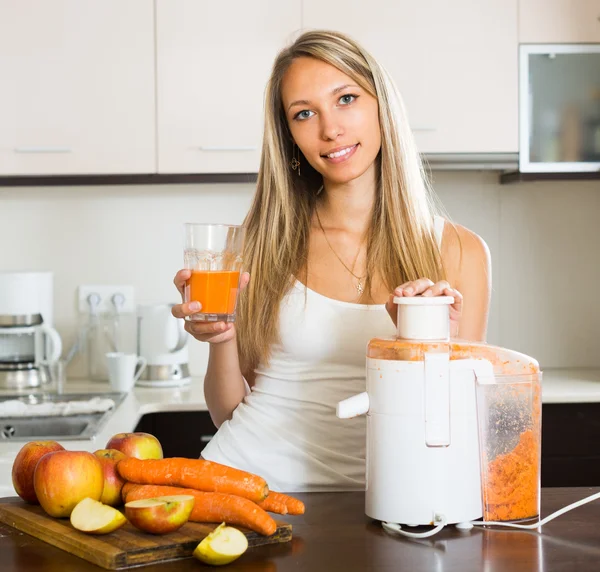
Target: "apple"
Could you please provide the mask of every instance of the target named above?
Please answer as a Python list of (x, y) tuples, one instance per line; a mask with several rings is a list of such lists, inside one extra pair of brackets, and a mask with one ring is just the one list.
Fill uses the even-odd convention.
[(40, 504), (47, 514), (54, 517), (69, 517), (75, 506), (82, 500), (87, 497), (97, 500), (101, 499), (104, 483), (104, 476), (102, 464), (98, 458), (90, 452), (82, 451), (70, 451), (64, 450), (49, 453), (43, 456), (37, 464), (34, 475), (34, 489)]
[(12, 481), (14, 489), (21, 498), (27, 502), (33, 504), (39, 504), (34, 488), (34, 472), (39, 459), (49, 452), (64, 450), (64, 447), (55, 441), (32, 441), (27, 443), (20, 449), (12, 465)]
[(195, 498), (190, 495), (172, 495), (132, 501), (125, 504), (125, 516), (137, 529), (154, 534), (164, 534), (173, 532), (185, 524), (188, 520), (194, 506)]
[(203, 563), (216, 566), (229, 564), (241, 556), (248, 549), (248, 541), (245, 535), (238, 529), (227, 525), (223, 522), (198, 544), (192, 555)]
[(116, 506), (122, 503), (121, 494), (122, 488), (126, 481), (120, 476), (117, 470), (117, 466), (118, 462), (127, 456), (123, 453), (115, 449), (102, 449), (94, 452), (94, 455), (98, 457), (102, 465), (104, 477), (104, 486), (100, 502), (106, 505)]
[(71, 512), (70, 521), (73, 527), (77, 530), (91, 534), (107, 534), (116, 530), (125, 524), (127, 520), (119, 510), (88, 497), (80, 501)]
[(154, 436), (150, 434), (141, 432), (133, 433), (120, 433), (113, 436), (108, 442), (105, 449), (115, 449), (123, 453), (129, 457), (134, 457), (140, 459), (163, 459), (163, 451), (159, 440)]

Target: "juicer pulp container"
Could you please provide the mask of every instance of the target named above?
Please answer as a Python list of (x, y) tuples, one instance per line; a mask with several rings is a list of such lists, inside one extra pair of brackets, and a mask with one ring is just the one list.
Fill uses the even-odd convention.
[(476, 386), (482, 487), (483, 521), (520, 521), (538, 518), (540, 512), (541, 466), (541, 372), (531, 374), (486, 376), (478, 377)]

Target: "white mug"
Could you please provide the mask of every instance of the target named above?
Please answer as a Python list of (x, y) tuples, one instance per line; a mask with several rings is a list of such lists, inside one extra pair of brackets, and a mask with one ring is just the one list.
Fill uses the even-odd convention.
[(121, 392), (127, 392), (131, 390), (143, 372), (147, 364), (146, 359), (133, 353), (128, 354), (121, 352), (111, 352), (106, 354), (109, 380), (112, 389)]

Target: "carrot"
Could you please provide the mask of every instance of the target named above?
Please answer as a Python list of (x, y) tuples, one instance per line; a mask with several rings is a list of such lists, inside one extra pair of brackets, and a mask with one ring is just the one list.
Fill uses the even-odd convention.
[(284, 494), (273, 491), (269, 491), (268, 496), (264, 500), (257, 503), (260, 507), (269, 512), (285, 515), (285, 514), (296, 515), (304, 514), (305, 510), (304, 503), (298, 499)]
[(217, 523), (225, 522), (229, 524), (236, 525), (247, 528), (266, 536), (272, 535), (277, 530), (276, 521), (254, 502), (242, 497), (225, 493), (211, 492), (204, 492), (193, 489), (177, 487), (152, 485), (141, 485), (127, 482), (123, 487), (122, 494), (124, 502), (147, 498), (153, 498), (159, 496), (182, 495), (194, 495), (195, 503), (189, 520), (194, 522)]
[(122, 478), (128, 481), (140, 484), (175, 486), (194, 489), (206, 492), (219, 492), (237, 495), (255, 502), (263, 500), (268, 494), (268, 487), (266, 481), (259, 476), (224, 465), (200, 459), (177, 458), (151, 459), (141, 460), (131, 456), (120, 461), (117, 468)]

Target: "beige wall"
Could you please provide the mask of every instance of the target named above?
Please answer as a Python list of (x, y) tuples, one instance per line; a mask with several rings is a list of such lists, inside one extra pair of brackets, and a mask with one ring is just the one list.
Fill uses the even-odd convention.
[(600, 303), (596, 296), (596, 284), (600, 283), (600, 225), (598, 221), (600, 210), (600, 182), (540, 182), (510, 185), (497, 185), (497, 176), (490, 173), (436, 173), (434, 177), (434, 186), (453, 220), (467, 226), (482, 236), (487, 242), (491, 251), (493, 268), (493, 298), (488, 341), (526, 353), (537, 358), (544, 367), (600, 367)]
[[(533, 183), (499, 186), (497, 174), (473, 172), (436, 172), (433, 185), (453, 220), (474, 230), (486, 240), (492, 253), (494, 290), (488, 341), (528, 353), (539, 359), (543, 367), (578, 366), (600, 367), (600, 304), (596, 298), (596, 285), (600, 283), (600, 226), (597, 219), (600, 208), (600, 184), (596, 182)], [(55, 275), (55, 322), (68, 348), (73, 341), (80, 321), (76, 309), (76, 289), (79, 284), (133, 284), (137, 303), (177, 302), (172, 276), (181, 265), (182, 222), (190, 221), (216, 221), (240, 223), (251, 201), (252, 185), (170, 185), (164, 186), (0, 188), (0, 270), (52, 270)], [(190, 361), (193, 374), (203, 374), (207, 355), (205, 344), (191, 342)], [(69, 374), (73, 377), (86, 372), (81, 358), (73, 363)]]

